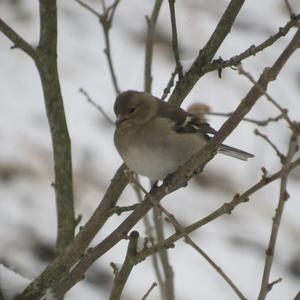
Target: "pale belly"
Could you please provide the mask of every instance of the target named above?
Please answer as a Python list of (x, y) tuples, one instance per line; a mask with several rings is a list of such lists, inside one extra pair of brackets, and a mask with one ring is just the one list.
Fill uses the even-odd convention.
[(162, 136), (160, 133), (162, 129), (161, 127), (153, 132), (152, 136), (148, 130), (147, 139), (141, 132), (137, 135), (133, 135), (132, 138), (127, 136), (127, 142), (125, 143), (123, 135), (120, 135), (116, 130), (115, 137), (115, 144), (120, 154), (127, 166), (138, 174), (145, 176), (152, 180), (162, 180), (169, 174), (174, 172), (182, 165), (194, 154), (200, 150), (206, 143), (205, 139), (201, 135), (193, 134), (180, 134), (176, 133), (166, 134)]
[(132, 170), (141, 175), (145, 176), (154, 181), (158, 180), (162, 180), (169, 174), (175, 172), (178, 167), (181, 163), (180, 161), (172, 159), (169, 155), (160, 151), (156, 151), (152, 149), (147, 148), (143, 149), (139, 149), (132, 146), (127, 152), (122, 155), (125, 162), (128, 167)]

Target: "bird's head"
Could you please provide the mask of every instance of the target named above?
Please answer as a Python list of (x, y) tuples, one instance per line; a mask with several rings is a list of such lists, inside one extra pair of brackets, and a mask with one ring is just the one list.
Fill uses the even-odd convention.
[(122, 129), (140, 126), (147, 123), (156, 113), (158, 104), (157, 99), (148, 93), (141, 92), (130, 90), (122, 93), (117, 97), (114, 106), (114, 111), (117, 117), (116, 124), (117, 127)]

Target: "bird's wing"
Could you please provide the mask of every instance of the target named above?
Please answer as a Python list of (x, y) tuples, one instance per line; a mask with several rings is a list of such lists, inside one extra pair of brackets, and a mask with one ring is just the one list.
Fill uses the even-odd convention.
[(206, 134), (214, 135), (218, 132), (210, 126), (206, 121), (201, 119), (194, 115), (187, 112), (180, 108), (164, 102), (160, 102), (158, 109), (158, 116), (169, 119), (174, 125), (173, 129), (178, 133), (193, 133), (200, 132)]

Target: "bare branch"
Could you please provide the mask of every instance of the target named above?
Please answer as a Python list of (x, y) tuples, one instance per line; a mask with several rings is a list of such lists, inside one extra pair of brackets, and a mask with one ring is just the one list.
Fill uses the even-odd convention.
[(181, 66), (179, 51), (177, 33), (176, 17), (175, 12), (175, 0), (168, 0), (169, 4), (170, 16), (171, 20), (172, 34), (172, 47), (176, 65), (176, 69), (179, 77), (179, 81), (183, 79), (183, 73), (182, 64)]
[[(208, 256), (206, 252), (199, 247), (188, 235), (185, 231), (183, 226), (177, 221), (174, 215), (168, 212), (159, 202), (155, 201), (155, 199), (152, 199), (154, 203), (152, 204), (163, 211), (166, 216), (167, 216), (169, 221), (174, 227), (176, 231), (176, 232), (180, 232), (184, 237), (187, 244), (188, 244), (197, 251), (200, 255), (204, 257), (207, 262), (212, 266), (229, 285), (234, 291), (240, 299), (245, 300), (247, 300), (246, 299), (239, 289), (217, 264)], [(163, 243), (165, 241), (159, 241), (159, 244)], [(167, 252), (167, 250), (163, 248), (162, 250)]]
[[(93, 14), (95, 16), (100, 19), (101, 18), (101, 14), (100, 14), (94, 9), (90, 6), (84, 2), (80, 0), (73, 0), (83, 7)], [(104, 7), (103, 5), (103, 9), (104, 11)]]
[(174, 72), (172, 72), (171, 76), (168, 82), (166, 87), (163, 92), (163, 94), (161, 98), (162, 101), (164, 101), (166, 97), (167, 97), (170, 92), (172, 87), (173, 87), (175, 78), (177, 74), (177, 68), (175, 68)]
[[(177, 220), (173, 214), (172, 214), (166, 209), (148, 193), (138, 181), (132, 181), (136, 186), (148, 196), (153, 205), (154, 209), (154, 213), (156, 213), (156, 217), (155, 222), (163, 220), (158, 218), (159, 210), (164, 213), (167, 217), (169, 222), (174, 226), (176, 232), (180, 232), (185, 239), (186, 243), (196, 250), (199, 254), (205, 258), (208, 262), (221, 276), (230, 286), (238, 296), (241, 300), (246, 300), (246, 299), (236, 285), (232, 281), (214, 261), (190, 238), (184, 228)], [(168, 262), (168, 259), (165, 255), (162, 259), (165, 268), (165, 274), (171, 276), (173, 279), (173, 272)], [(164, 244), (164, 237), (161, 224), (155, 228), (157, 228), (158, 244)], [(174, 288), (170, 285), (168, 290), (166, 292), (165, 299), (174, 299)], [(158, 251), (160, 255), (165, 253), (167, 250), (166, 248), (162, 248)], [(136, 260), (136, 263), (141, 262)], [(133, 256), (133, 261), (135, 258)], [(169, 284), (173, 282), (171, 281)], [(166, 287), (168, 288), (168, 284)]]
[(90, 6), (80, 0), (73, 0), (76, 2), (80, 5), (86, 9), (99, 19), (98, 20), (102, 26), (105, 41), (106, 49), (105, 47), (104, 52), (106, 55), (107, 59), (112, 80), (115, 91), (117, 95), (121, 92), (120, 91), (112, 59), (110, 41), (110, 37), (109, 33), (112, 26), (113, 18), (117, 7), (120, 1), (121, 0), (115, 0), (112, 5), (108, 6), (107, 8), (103, 2), (102, 4), (103, 8), (103, 12), (104, 13), (100, 14)]
[(285, 158), (284, 156), (279, 150), (276, 146), (270, 139), (269, 137), (263, 134), (258, 130), (257, 129), (253, 132), (257, 135), (264, 139), (274, 150), (282, 163), (284, 162)]
[[(175, 298), (174, 276), (173, 268), (170, 264), (168, 254), (166, 249), (161, 249), (158, 253), (161, 263), (165, 278), (163, 286), (163, 299), (174, 300)], [(156, 232), (157, 242), (160, 243), (164, 241), (165, 237), (162, 217), (160, 211), (158, 207), (154, 207), (153, 210), (153, 218), (155, 226)]]
[(215, 54), (226, 37), (230, 31), (234, 21), (242, 6), (244, 4), (244, 0), (231, 0), (212, 35), (204, 47), (200, 50), (198, 55), (191, 67), (184, 75), (183, 79), (177, 82), (176, 86), (171, 95), (169, 101), (174, 104), (179, 106), (183, 100), (203, 74), (201, 71), (201, 68), (210, 62), (213, 58)]
[(118, 216), (125, 212), (129, 212), (134, 210), (135, 209), (140, 205), (138, 204), (132, 204), (134, 205), (126, 206), (114, 206), (114, 207), (110, 209), (109, 213), (110, 215), (117, 214)]
[(289, 197), (287, 190), (287, 183), (291, 161), (294, 155), (298, 149), (297, 140), (296, 136), (293, 134), (290, 140), (289, 145), (288, 153), (282, 167), (283, 172), (281, 178), (279, 198), (278, 204), (273, 221), (268, 247), (266, 251), (266, 256), (263, 275), (260, 292), (259, 295), (258, 300), (264, 300), (267, 294), (273, 286), (269, 284), (269, 280), (275, 249), (276, 242), (282, 217), (285, 204)]
[[(266, 126), (270, 123), (272, 122), (276, 122), (282, 119), (283, 118), (283, 114), (282, 113), (275, 117), (270, 117), (264, 120), (259, 120), (248, 118), (243, 118), (242, 122), (243, 121), (244, 121), (255, 124), (262, 127)], [(231, 113), (224, 113), (204, 111), (202, 113), (205, 115), (219, 116), (224, 117), (229, 117), (232, 115), (232, 111)]]
[(288, 33), (290, 29), (297, 25), (300, 19), (300, 14), (293, 16), (284, 26), (279, 28), (278, 32), (268, 38), (263, 42), (257, 46), (252, 45), (247, 49), (241, 53), (230, 58), (226, 60), (221, 59), (217, 59), (210, 63), (204, 66), (200, 71), (204, 74), (216, 70), (221, 70), (227, 67), (237, 66), (244, 60), (252, 56), (254, 56), (258, 53), (262, 51), (273, 44), (282, 37), (283, 37)]
[(160, 9), (161, 8), (162, 0), (156, 0), (153, 9), (150, 19), (148, 16), (146, 17), (147, 25), (147, 32), (145, 48), (145, 56), (144, 77), (144, 91), (149, 93), (151, 92), (152, 82), (152, 60), (153, 56), (154, 38), (155, 29)]
[[(286, 8), (287, 8), (287, 12), (288, 11), (291, 18), (294, 18), (296, 15), (289, 1), (290, 0), (284, 0)], [(300, 27), (300, 24), (299, 19), (296, 25), (299, 27)]]
[(76, 221), (74, 215), (73, 192), (72, 166), (71, 151), (71, 143), (66, 122), (66, 119), (57, 68), (57, 12), (56, 1), (48, 0), (40, 0), (40, 34), (39, 45), (37, 49), (37, 56), (36, 63), (41, 79), (44, 95), (47, 115), (51, 134), (53, 149), (55, 177), (54, 190), (55, 188), (58, 225), (58, 230), (56, 248), (57, 246), (57, 252), (61, 252), (73, 239)]
[(289, 118), (287, 109), (281, 107), (276, 100), (272, 97), (258, 84), (250, 73), (245, 71), (242, 66), (243, 65), (239, 65), (237, 68), (240, 75), (241, 74), (243, 75), (247, 78), (254, 84), (256, 84), (258, 89), (264, 94), (269, 102), (270, 102), (281, 112), (282, 116), (290, 126), (293, 130), (296, 130), (300, 132), (300, 128), (299, 125), (294, 122)]
[(117, 273), (114, 280), (111, 294), (109, 299), (112, 300), (119, 300), (121, 296), (122, 292), (130, 274), (134, 266), (131, 259), (136, 254), (137, 250), (137, 244), (139, 236), (139, 233), (136, 231), (132, 231), (129, 237), (129, 242), (127, 250), (127, 253), (123, 264), (121, 268)]
[[(231, 214), (235, 207), (239, 205), (248, 201), (250, 196), (262, 188), (268, 185), (281, 177), (283, 173), (283, 168), (273, 175), (268, 177), (264, 175), (259, 182), (258, 182), (241, 195), (237, 194), (234, 196), (232, 200), (224, 204), (218, 209), (213, 212), (204, 218), (184, 228), (184, 231), (188, 234), (211, 222), (217, 218), (225, 214)], [(164, 241), (164, 243), (155, 245), (144, 250), (138, 253), (135, 259), (138, 262), (155, 253), (160, 249), (173, 247), (174, 242), (175, 242), (184, 236), (181, 232), (176, 232)], [(289, 168), (289, 172), (300, 165), (300, 158), (290, 164)]]
[(36, 59), (36, 50), (27, 42), (19, 35), (9, 26), (0, 18), (0, 31), (14, 44), (13, 48), (18, 48), (22, 50), (27, 54), (34, 60)]
[(87, 91), (82, 88), (80, 88), (79, 91), (81, 93), (85, 96), (86, 100), (96, 108), (104, 117), (108, 122), (109, 124), (114, 126), (115, 124), (115, 123), (106, 113), (101, 106), (94, 101), (92, 99), (88, 93)]
[(127, 185), (128, 184), (128, 180), (124, 173), (125, 165), (122, 165), (117, 171), (111, 182), (111, 183), (97, 208), (89, 220), (81, 229), (69, 247), (57, 257), (54, 260), (23, 292), (17, 300), (29, 300), (40, 299), (45, 292), (47, 288), (56, 286), (59, 281), (65, 283), (54, 290), (55, 294), (62, 295), (73, 285), (69, 286), (70, 282), (66, 279), (61, 281), (64, 276), (63, 270), (67, 270), (81, 257), (88, 246), (110, 216), (110, 209), (115, 206), (121, 194)]
[[(161, 296), (163, 299), (164, 295), (164, 282), (162, 276), (161, 271), (159, 267), (158, 254), (156, 253), (152, 256), (151, 256), (153, 268), (157, 279), (160, 290)], [(152, 245), (154, 244), (153, 230), (153, 226), (151, 224), (149, 216), (146, 214), (142, 219), (146, 232), (147, 237)], [(141, 186), (139, 179), (139, 176), (137, 176), (136, 180), (138, 183), (138, 185), (136, 184), (131, 185), (133, 188), (137, 196), (139, 202), (142, 203), (143, 199), (143, 194), (142, 196), (141, 189), (137, 186)]]
[(146, 300), (146, 299), (150, 294), (153, 289), (157, 286), (157, 283), (154, 282), (146, 293), (142, 298), (142, 300)]

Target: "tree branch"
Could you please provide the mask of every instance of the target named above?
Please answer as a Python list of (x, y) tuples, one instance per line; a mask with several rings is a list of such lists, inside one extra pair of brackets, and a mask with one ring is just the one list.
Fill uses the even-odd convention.
[[(95, 236), (106, 222), (110, 215), (110, 209), (115, 206), (121, 194), (127, 185), (128, 184), (128, 180), (124, 173), (126, 167), (123, 164), (117, 171), (110, 184), (101, 202), (87, 223), (81, 229), (72, 242), (70, 246), (66, 249), (48, 265), (48, 267), (36, 278), (33, 281), (16, 300), (31, 300), (40, 299), (47, 288), (56, 286), (59, 281), (64, 277), (64, 272), (68, 270), (83, 254), (86, 249)], [(62, 295), (70, 288), (67, 284), (63, 286), (67, 289), (57, 289), (58, 294)]]
[[(162, 299), (164, 296), (164, 284), (159, 266), (158, 257), (157, 253), (156, 253), (152, 256), (151, 256), (153, 268), (157, 279), (161, 294)], [(153, 245), (154, 243), (154, 239), (152, 231), (153, 231), (150, 220), (149, 216), (146, 214), (142, 219), (145, 229), (147, 238), (148, 238), (150, 243)], [(136, 184), (133, 184), (132, 186), (140, 204), (143, 200), (143, 196), (140, 189)], [(136, 180), (139, 184), (139, 176), (137, 176)]]
[(287, 120), (286, 121), (289, 125), (292, 130), (297, 130), (295, 131), (300, 132), (300, 129), (299, 124), (297, 124), (290, 119), (288, 115), (288, 110), (284, 108), (281, 107), (276, 100), (269, 95), (263, 88), (259, 86), (251, 74), (243, 69), (242, 65), (239, 65), (237, 69), (239, 73), (240, 74), (246, 77), (251, 83), (256, 84), (257, 84), (257, 88), (261, 90), (269, 102), (271, 103), (281, 112), (283, 119)]
[(223, 68), (235, 66), (239, 64), (244, 60), (252, 56), (254, 56), (258, 53), (262, 51), (273, 44), (282, 37), (283, 37), (288, 33), (290, 29), (297, 25), (300, 19), (300, 14), (299, 14), (292, 17), (284, 26), (279, 28), (278, 32), (268, 38), (263, 42), (257, 46), (252, 45), (247, 49), (241, 53), (230, 58), (226, 60), (217, 59), (206, 65), (202, 67), (201, 72), (204, 74), (216, 70), (225, 69)]
[(179, 106), (191, 90), (202, 75), (201, 68), (209, 63), (213, 58), (223, 41), (230, 31), (234, 21), (241, 8), (244, 3), (244, 0), (231, 0), (216, 28), (212, 35), (206, 44), (203, 49), (200, 50), (199, 54), (195, 60), (191, 67), (184, 75), (183, 79), (177, 82), (174, 90), (169, 99), (170, 103), (172, 103)]
[(103, 10), (102, 14), (100, 14), (95, 10), (91, 7), (82, 1), (80, 0), (73, 0), (97, 17), (101, 25), (103, 30), (106, 48), (104, 50), (105, 55), (106, 55), (109, 68), (114, 88), (115, 92), (117, 95), (120, 93), (120, 89), (118, 83), (117, 78), (113, 64), (113, 62), (111, 54), (110, 37), (109, 33), (112, 26), (113, 18), (117, 7), (120, 1), (121, 0), (115, 0), (111, 6), (107, 7), (106, 6), (104, 2), (103, 5)]
[(80, 87), (79, 92), (84, 95), (87, 101), (95, 108), (100, 112), (110, 125), (115, 125), (115, 123), (103, 109), (103, 108), (94, 101), (93, 100), (85, 89), (81, 88)]
[(139, 233), (136, 231), (132, 231), (129, 237), (129, 242), (127, 250), (127, 253), (123, 264), (121, 268), (117, 273), (114, 280), (111, 294), (109, 299), (112, 300), (119, 300), (121, 296), (122, 292), (130, 274), (134, 266), (132, 262), (131, 258), (136, 255), (137, 251), (137, 244), (139, 236)]
[[(169, 262), (169, 258), (166, 249), (161, 249), (158, 253), (161, 263), (165, 278), (163, 286), (163, 299), (174, 300), (175, 298), (174, 276), (173, 268), (172, 267)], [(157, 242), (159, 243), (163, 242), (165, 237), (164, 234), (164, 226), (161, 214), (158, 208), (159, 207), (154, 207), (153, 210), (153, 218), (155, 226)]]
[(144, 296), (143, 296), (142, 300), (146, 300), (146, 299), (154, 288), (157, 286), (157, 283), (154, 282)]
[(56, 201), (58, 225), (58, 229), (56, 246), (58, 254), (73, 240), (75, 227), (75, 222), (73, 202), (72, 160), (71, 157), (71, 143), (66, 122), (63, 102), (59, 80), (57, 66), (57, 14), (56, 1), (48, 0), (40, 0), (40, 38), (37, 50), (37, 56), (36, 63), (39, 73), (41, 79), (48, 121), (51, 134), (53, 149), (54, 161), (55, 181), (54, 186), (56, 197)]
[(19, 35), (9, 26), (0, 18), (0, 31), (14, 44), (13, 48), (18, 48), (22, 50), (27, 54), (33, 59), (35, 60), (36, 58), (36, 50), (27, 42)]
[(172, 31), (172, 47), (175, 60), (176, 68), (179, 77), (179, 81), (183, 79), (183, 73), (182, 66), (180, 60), (179, 49), (178, 45), (177, 30), (176, 20), (175, 9), (175, 0), (168, 0), (169, 4), (170, 15)]
[[(248, 201), (250, 196), (262, 188), (273, 182), (281, 177), (283, 173), (283, 168), (273, 175), (268, 177), (264, 175), (262, 176), (261, 180), (254, 185), (241, 195), (237, 194), (234, 196), (232, 200), (222, 205), (221, 207), (202, 219), (184, 228), (184, 233), (188, 234), (211, 222), (217, 218), (225, 214), (231, 214), (235, 207), (239, 205)], [(161, 249), (173, 247), (174, 242), (175, 242), (184, 236), (181, 232), (176, 232), (168, 238), (161, 244), (157, 244), (142, 251), (138, 253), (136, 257), (135, 256), (136, 263), (155, 253)], [(290, 164), (289, 168), (289, 172), (300, 165), (300, 158)]]
[(298, 149), (297, 140), (296, 136), (293, 134), (290, 140), (289, 145), (288, 153), (282, 167), (282, 173), (280, 187), (279, 199), (278, 204), (275, 215), (273, 219), (272, 229), (271, 231), (269, 243), (266, 252), (266, 256), (263, 275), (260, 292), (259, 295), (258, 300), (264, 300), (267, 294), (273, 286), (269, 284), (269, 279), (273, 260), (275, 249), (276, 242), (279, 230), (281, 220), (285, 204), (289, 197), (286, 187), (287, 187), (287, 183), (291, 161), (294, 155)]
[(155, 29), (158, 17), (162, 2), (162, 0), (156, 0), (153, 9), (150, 19), (147, 15), (146, 17), (147, 25), (147, 31), (145, 49), (145, 56), (144, 77), (144, 91), (147, 92), (151, 93), (152, 81), (152, 60), (153, 56), (154, 38)]
[(280, 152), (276, 145), (272, 142), (268, 136), (263, 134), (258, 130), (256, 129), (254, 132), (256, 135), (261, 137), (262, 138), (272, 147), (276, 154), (279, 158), (282, 163), (283, 163), (285, 159), (284, 155)]

